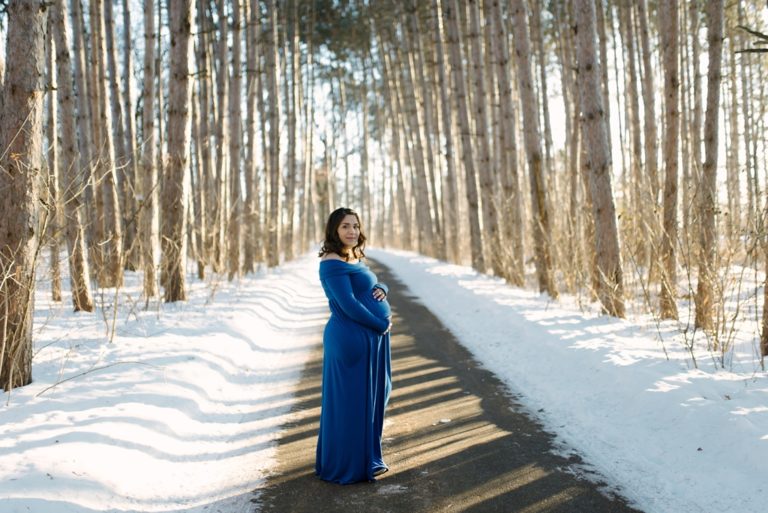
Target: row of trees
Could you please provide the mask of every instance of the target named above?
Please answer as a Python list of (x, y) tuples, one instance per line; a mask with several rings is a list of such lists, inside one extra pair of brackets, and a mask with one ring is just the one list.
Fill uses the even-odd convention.
[[(726, 3), (714, 0), (685, 2), (608, 1), (438, 1), (423, 4), (394, 2), (375, 27), (374, 61), (381, 62), (384, 108), (393, 122), (386, 141), (394, 147), (391, 171), (411, 174), (410, 206), (392, 202), (401, 217), (389, 225), (401, 230), (388, 240), (411, 242), (420, 252), (458, 261), (462, 250), (472, 253), (471, 265), (522, 286), (526, 272), (523, 263), (531, 258), (540, 290), (554, 297), (563, 290), (573, 293), (586, 290), (611, 315), (624, 316), (628, 275), (632, 290), (641, 290), (648, 308), (661, 319), (677, 319), (680, 295), (694, 299), (694, 328), (710, 333), (712, 351), (727, 349), (720, 337), (725, 329), (728, 266), (737, 263), (762, 268), (765, 238), (763, 194), (765, 165), (764, 64), (751, 55), (748, 26), (759, 24), (762, 5), (746, 1)], [(563, 147), (555, 147), (553, 122), (565, 124)], [(768, 325), (762, 331), (761, 354), (768, 355)], [(470, 247), (455, 244), (450, 237), (464, 233)]]
[[(162, 290), (165, 301), (185, 300), (187, 260), (196, 262), (198, 276), (225, 272), (229, 279), (300, 255), (320, 240), (326, 213), (338, 205), (358, 206), (376, 244), (407, 248), (497, 275), (521, 287), (532, 274), (539, 289), (551, 296), (588, 290), (610, 315), (624, 316), (628, 276), (635, 276), (659, 300), (649, 304), (662, 318), (677, 318), (680, 270), (696, 275), (696, 325), (716, 332), (719, 312), (718, 270), (743, 240), (741, 256), (754, 259), (763, 237), (760, 165), (765, 170), (764, 69), (756, 58), (736, 51), (749, 45), (738, 25), (756, 26), (757, 2), (744, 0), (725, 6), (723, 0), (658, 2), (611, 0), (343, 0), (89, 0), (8, 0), (5, 18), (6, 54), (0, 61), (0, 313), (1, 320), (0, 382), (7, 390), (31, 380), (31, 318), (36, 261), (42, 248), (49, 245), (55, 297), (60, 297), (59, 242), (65, 242), (74, 310), (93, 311), (93, 287), (121, 287), (125, 269), (142, 271), (147, 301)], [(720, 146), (726, 147), (725, 166), (718, 161)]]

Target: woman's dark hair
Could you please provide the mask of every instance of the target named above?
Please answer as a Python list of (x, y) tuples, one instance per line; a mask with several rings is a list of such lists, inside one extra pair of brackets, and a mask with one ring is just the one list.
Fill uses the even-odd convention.
[[(343, 207), (335, 210), (329, 215), (325, 230), (325, 238), (319, 254), (320, 257), (330, 253), (335, 253), (347, 261), (351, 258), (362, 258), (365, 256), (363, 250), (365, 246), (366, 238), (363, 232), (359, 216), (354, 210)], [(354, 215), (360, 227), (360, 232), (357, 245), (352, 248), (352, 254), (347, 254), (344, 243), (339, 239), (338, 230), (343, 220), (348, 215)]]

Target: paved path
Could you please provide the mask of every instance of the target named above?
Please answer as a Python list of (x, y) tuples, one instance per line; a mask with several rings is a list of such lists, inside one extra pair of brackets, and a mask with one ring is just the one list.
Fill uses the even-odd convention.
[(320, 407), (322, 348), (318, 347), (305, 369), (298, 389), (292, 422), (287, 426), (278, 448), (278, 466), (276, 474), (269, 479), (259, 501), (263, 513), (423, 513), (461, 512), (484, 513), (532, 513), (537, 512), (582, 513), (638, 512), (618, 497), (607, 497), (598, 491), (598, 486), (567, 471), (574, 462), (552, 453), (553, 437), (522, 412), (494, 374), (482, 369), (430, 311), (409, 297), (406, 288), (382, 265), (371, 263), (380, 281), (390, 284), (394, 324), (392, 335), (393, 390), (384, 427), (384, 458), (392, 470), (374, 482), (343, 486), (323, 482), (314, 476), (314, 459)]

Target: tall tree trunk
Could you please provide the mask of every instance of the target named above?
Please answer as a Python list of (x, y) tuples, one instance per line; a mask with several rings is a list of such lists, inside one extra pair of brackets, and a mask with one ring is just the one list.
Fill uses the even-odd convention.
[(200, 236), (203, 241), (200, 248), (203, 260), (206, 265), (212, 263), (215, 253), (215, 238), (218, 234), (217, 223), (217, 196), (215, 170), (211, 145), (213, 117), (212, 80), (214, 73), (209, 45), (211, 25), (208, 19), (205, 0), (199, 0), (197, 8), (197, 26), (198, 30), (197, 59), (200, 116), (199, 121), (200, 125), (196, 142), (199, 148), (201, 177), (200, 182), (201, 191), (200, 204), (201, 208), (199, 224), (201, 232)]
[(736, 39), (735, 34), (736, 28), (732, 28), (729, 37), (729, 67), (730, 105), (726, 115), (730, 128), (726, 145), (728, 149), (726, 159), (728, 212), (726, 220), (728, 242), (735, 244), (740, 231), (741, 219), (740, 207), (741, 201), (740, 193), (741, 187), (739, 173), (740, 135), (738, 131), (739, 106), (738, 101), (738, 73), (736, 61)]
[(533, 215), (534, 248), (539, 290), (547, 293), (553, 298), (557, 298), (558, 292), (553, 279), (551, 252), (551, 237), (550, 218), (546, 192), (546, 185), (543, 173), (541, 147), (541, 137), (539, 129), (536, 96), (534, 91), (530, 60), (528, 28), (526, 22), (528, 18), (523, 0), (512, 0), (511, 7), (514, 40), (516, 51), (519, 87), (523, 114), (523, 130), (528, 167)]
[(121, 286), (123, 281), (123, 264), (122, 227), (115, 162), (114, 138), (112, 131), (112, 113), (108, 100), (106, 58), (107, 54), (102, 0), (93, 0), (91, 7), (92, 75), (92, 98), (94, 135), (98, 150), (97, 180), (101, 184), (97, 193), (103, 202), (103, 239), (99, 241), (103, 260), (98, 272), (99, 281), (102, 287), (112, 287)]
[(125, 175), (127, 179), (127, 194), (124, 201), (123, 208), (126, 218), (130, 220), (124, 227), (126, 242), (126, 247), (131, 248), (130, 254), (126, 256), (126, 267), (134, 270), (140, 267), (141, 260), (137, 206), (138, 174), (138, 156), (135, 115), (133, 103), (134, 96), (133, 53), (130, 0), (122, 0), (123, 42), (122, 52), (123, 62), (123, 110), (125, 126), (126, 165)]
[[(760, 352), (762, 360), (763, 368), (765, 368), (765, 357), (768, 356), (768, 275), (763, 282), (763, 304), (762, 321), (760, 341)], [(763, 227), (763, 232), (760, 236), (760, 241), (762, 248), (762, 253), (764, 265), (768, 266), (768, 234), (765, 233), (765, 227), (768, 226), (768, 202), (766, 208), (762, 213), (762, 217), (759, 222)]]
[(699, 212), (700, 228), (699, 273), (697, 286), (695, 320), (696, 326), (710, 331), (715, 327), (716, 301), (714, 286), (717, 275), (717, 245), (715, 212), (718, 208), (717, 191), (718, 134), (723, 35), (723, 0), (710, 0), (707, 5), (707, 14), (708, 26), (707, 33), (708, 47), (707, 107), (704, 131), (705, 157), (699, 188)]
[(656, 118), (654, 78), (651, 56), (647, 15), (646, 0), (636, 0), (638, 26), (642, 64), (641, 87), (643, 101), (644, 155), (644, 166), (641, 185), (642, 195), (641, 201), (644, 208), (643, 228), (642, 232), (649, 245), (647, 252), (649, 259), (649, 281), (654, 281), (658, 279), (657, 254), (659, 235), (661, 224), (659, 216), (659, 196), (661, 189), (658, 168), (658, 140)]
[[(599, 45), (599, 57), (602, 64), (601, 68), (602, 74), (601, 79), (603, 102), (603, 107), (605, 111), (605, 116), (606, 130), (609, 135), (609, 145), (611, 142), (611, 133), (610, 99), (609, 92), (608, 65), (608, 59), (607, 40), (605, 15), (603, 1), (596, 4), (596, 17)], [(611, 146), (611, 153), (613, 152)]]
[[(89, 88), (94, 86), (89, 81), (86, 74), (86, 52), (85, 43), (86, 37), (83, 21), (82, 5), (80, 0), (72, 0), (73, 53), (77, 109), (77, 133), (79, 145), (79, 167), (84, 174), (84, 227), (86, 239), (86, 246), (92, 256), (96, 256), (97, 252), (93, 247), (98, 223), (94, 211), (95, 206), (94, 189), (92, 182), (94, 137), (90, 122), (92, 116), (89, 101), (90, 92)], [(96, 271), (92, 267), (91, 271)]]
[(5, 171), (0, 174), (0, 188), (5, 199), (0, 203), (0, 385), (6, 390), (28, 384), (32, 381), (32, 317), (35, 283), (35, 258), (39, 240), (38, 211), (38, 184), (41, 171), (43, 98), (45, 86), (45, 47), (47, 6), (39, 0), (19, 0), (9, 3), (7, 14), (6, 64), (9, 70), (2, 88), (0, 132), (0, 167)]
[[(56, 133), (58, 124), (57, 89), (55, 54), (56, 50), (56, 45), (52, 37), (47, 37), (46, 42), (46, 58), (48, 89), (49, 93), (47, 105), (46, 138), (48, 143), (47, 158), (44, 162), (47, 172), (45, 183), (46, 190), (44, 194), (46, 213), (44, 217), (45, 227), (45, 238), (50, 250), (50, 271), (52, 300), (58, 302), (62, 301), (61, 290), (60, 245), (59, 185), (60, 163), (60, 152)], [(52, 17), (48, 16), (48, 34), (52, 34)]]
[(170, 0), (169, 17), (171, 44), (168, 113), (168, 161), (163, 182), (162, 201), (162, 249), (164, 281), (165, 286), (164, 299), (167, 303), (186, 299), (185, 271), (186, 245), (185, 231), (187, 186), (186, 175), (189, 164), (190, 130), (190, 113), (189, 109), (191, 88), (189, 79), (191, 44), (191, 0)]
[(401, 247), (404, 242), (409, 246), (412, 237), (410, 219), (404, 192), (403, 161), (400, 156), (403, 132), (398, 129), (402, 110), (400, 104), (397, 85), (398, 77), (393, 68), (390, 58), (390, 52), (384, 43), (380, 33), (376, 31), (377, 39), (377, 45), (379, 49), (384, 79), (384, 93), (391, 134), (391, 143), (392, 172), (394, 176), (393, 184), (392, 203), (397, 212), (396, 229), (398, 246)]
[[(544, 9), (541, 4), (541, 0), (534, 0), (531, 6), (531, 34), (533, 46), (533, 52), (538, 56), (537, 60), (539, 76), (539, 96), (541, 100), (541, 118), (543, 122), (544, 142), (544, 170), (553, 194), (557, 194), (558, 188), (553, 164), (552, 153), (553, 142), (549, 109), (547, 74), (547, 55), (544, 44), (541, 13)], [(497, 18), (497, 22), (501, 23), (502, 18)]]
[(204, 281), (206, 274), (205, 241), (205, 225), (206, 221), (205, 208), (205, 178), (203, 173), (201, 139), (200, 134), (201, 123), (199, 111), (201, 103), (194, 82), (192, 88), (192, 119), (191, 123), (192, 133), (190, 184), (190, 190), (191, 194), (189, 199), (188, 228), (190, 252), (197, 262), (197, 278)]
[(249, 0), (249, 22), (246, 27), (246, 52), (247, 56), (246, 75), (246, 155), (244, 167), (246, 190), (243, 220), (245, 225), (244, 257), (243, 272), (248, 273), (254, 272), (254, 263), (263, 262), (260, 205), (260, 194), (258, 170), (256, 158), (257, 138), (257, 121), (256, 98), (262, 92), (258, 89), (259, 57), (259, 42), (261, 38), (259, 4), (258, 0)]
[(229, 95), (229, 137), (230, 187), (230, 204), (228, 231), (228, 279), (231, 280), (240, 274), (241, 223), (242, 207), (240, 179), (240, 155), (242, 143), (241, 106), (242, 73), (241, 54), (241, 6), (239, 0), (231, 0), (232, 12), (232, 59)]
[[(122, 94), (120, 88), (120, 76), (117, 69), (118, 58), (115, 31), (115, 22), (113, 6), (113, 0), (104, 0), (104, 22), (106, 42), (106, 52), (111, 116), (112, 122), (111, 132), (114, 143), (114, 158), (116, 179), (119, 187), (118, 193), (119, 203), (122, 207), (121, 212), (121, 224), (123, 237), (122, 246), (122, 251), (125, 255), (125, 267), (130, 269), (133, 258), (130, 254), (134, 244), (134, 232), (131, 214), (133, 210), (133, 197), (132, 193), (134, 178), (130, 173), (129, 163), (131, 156), (126, 144), (127, 140), (125, 132), (125, 118), (130, 116), (130, 112), (123, 112)], [(125, 28), (130, 31), (130, 26)]]
[(643, 71), (641, 79), (644, 113), (643, 119), (645, 151), (645, 172), (652, 196), (654, 208), (658, 199), (658, 193), (661, 189), (658, 173), (658, 143), (654, 87), (654, 76), (651, 61), (651, 55), (647, 13), (646, 0), (636, 0), (638, 15), (638, 20)]
[(229, 42), (228, 35), (228, 24), (225, 6), (229, 3), (224, 0), (216, 0), (219, 30), (217, 42), (216, 95), (215, 145), (216, 155), (215, 163), (216, 175), (216, 185), (215, 220), (213, 265), (215, 271), (222, 272), (226, 265), (226, 238), (228, 222), (228, 212), (229, 204), (227, 200), (228, 194), (227, 169), (228, 143), (229, 137), (227, 120), (229, 112), (228, 105), (228, 80), (229, 74), (225, 71), (229, 68), (228, 49)]
[(94, 307), (91, 289), (82, 218), (83, 214), (82, 202), (83, 186), (85, 177), (78, 157), (79, 153), (76, 120), (71, 56), (69, 51), (71, 38), (67, 16), (67, 0), (55, 0), (50, 12), (52, 20), (53, 36), (56, 42), (57, 98), (61, 115), (59, 131), (61, 146), (61, 177), (62, 203), (64, 207), (64, 231), (67, 244), (70, 281), (74, 311), (93, 311)]
[[(583, 189), (579, 166), (579, 154), (581, 146), (581, 125), (579, 121), (580, 106), (578, 100), (578, 92), (575, 83), (575, 59), (572, 55), (574, 46), (572, 31), (568, 28), (574, 24), (570, 20), (571, 14), (564, 4), (553, 8), (554, 22), (557, 32), (557, 53), (560, 63), (561, 86), (565, 116), (564, 167), (566, 171), (568, 183), (568, 207), (563, 229), (567, 240), (567, 246), (564, 250), (570, 258), (563, 259), (566, 290), (574, 294), (581, 281), (584, 246), (592, 243), (592, 238), (585, 243), (582, 236), (582, 226), (588, 228), (591, 215), (591, 205), (581, 199)], [(583, 219), (582, 213), (586, 209), (589, 218)], [(591, 292), (596, 293), (598, 287), (596, 285)]]
[(139, 218), (139, 235), (141, 240), (142, 258), (142, 267), (144, 272), (143, 289), (146, 299), (158, 295), (157, 274), (157, 246), (159, 227), (157, 202), (158, 196), (158, 179), (155, 165), (156, 153), (154, 94), (155, 71), (155, 52), (156, 36), (154, 24), (154, 0), (144, 0), (144, 49), (142, 103), (142, 147), (140, 191), (138, 206)]
[(475, 134), (478, 151), (477, 163), (483, 221), (483, 232), (487, 235), (485, 247), (486, 254), (490, 256), (485, 266), (492, 268), (496, 275), (503, 276), (502, 263), (500, 257), (501, 250), (498, 215), (493, 199), (495, 195), (495, 181), (491, 159), (486, 91), (491, 89), (490, 83), (487, 90), (483, 68), (484, 62), (482, 54), (482, 41), (480, 37), (480, 10), (477, 0), (470, 0), (469, 4), (470, 16), (470, 25), (468, 37), (471, 47), (475, 93)]
[(680, 125), (679, 114), (680, 92), (678, 38), (678, 0), (659, 3), (658, 20), (661, 38), (664, 73), (664, 85), (665, 111), (663, 159), (665, 174), (663, 198), (663, 229), (661, 235), (661, 252), (662, 266), (660, 300), (660, 315), (662, 319), (678, 319), (678, 313), (676, 304), (677, 266), (676, 252), (678, 231), (677, 209), (678, 205), (678, 160), (679, 140), (678, 136)]
[[(91, 259), (98, 286), (105, 287), (109, 285), (106, 268), (109, 249), (105, 232), (104, 190), (105, 158), (106, 154), (102, 114), (99, 79), (100, 59), (103, 55), (98, 51), (101, 47), (98, 40), (99, 36), (101, 0), (93, 0), (88, 3), (89, 17), (88, 22), (90, 49), (90, 53), (83, 42), (86, 55), (87, 69), (89, 116), (90, 129), (92, 138), (91, 185), (93, 192), (89, 202), (91, 206), (88, 218), (90, 222), (92, 235), (90, 242)], [(85, 27), (85, 15), (81, 13), (82, 20), (81, 24)]]
[(501, 201), (504, 234), (502, 238), (506, 244), (510, 245), (509, 249), (502, 248), (502, 276), (515, 286), (524, 286), (524, 257), (522, 209), (522, 195), (520, 191), (520, 181), (517, 163), (516, 126), (516, 117), (511, 79), (509, 42), (499, 0), (491, 1), (493, 27), (495, 32), (493, 37), (497, 52), (497, 74), (501, 111), (501, 179), (503, 192)]
[[(401, 79), (399, 83), (403, 98), (405, 119), (407, 123), (406, 133), (411, 137), (412, 144), (408, 145), (411, 151), (411, 156), (415, 181), (415, 188), (414, 192), (418, 250), (420, 253), (434, 256), (435, 252), (434, 233), (434, 223), (431, 215), (429, 189), (428, 168), (430, 160), (428, 156), (429, 150), (425, 144), (424, 115), (415, 94), (422, 93), (417, 82), (421, 63), (415, 41), (419, 37), (412, 29), (408, 30), (408, 19), (416, 14), (403, 13), (401, 19), (403, 23), (402, 51), (403, 55), (400, 63)], [(400, 45), (392, 45), (399, 56), (401, 51)]]
[[(361, 156), (360, 175), (362, 191), (361, 205), (368, 226), (373, 227), (374, 221), (372, 213), (373, 209), (370, 190), (369, 149), (369, 139), (370, 135), (369, 124), (369, 111), (368, 88), (371, 81), (370, 73), (367, 60), (367, 56), (362, 56), (362, 72), (363, 78), (360, 90), (360, 96), (362, 125)], [(373, 230), (369, 230), (370, 235), (375, 237)], [(381, 244), (380, 240), (375, 243)], [(380, 223), (376, 223), (377, 228)]]
[(687, 248), (698, 243), (696, 236), (689, 239), (688, 234), (694, 234), (698, 229), (696, 215), (691, 218), (690, 214), (698, 211), (697, 204), (697, 196), (694, 192), (698, 189), (702, 169), (702, 126), (703, 110), (700, 63), (701, 53), (699, 34), (700, 10), (701, 0), (689, 0), (689, 5), (691, 51), (690, 60), (693, 85), (693, 113), (689, 130), (692, 147), (690, 151), (691, 164), (690, 169), (692, 176), (682, 181), (685, 185), (683, 193), (683, 244)]
[(430, 213), (431, 229), (435, 233), (430, 243), (433, 256), (445, 259), (445, 245), (443, 231), (443, 224), (438, 203), (437, 188), (439, 182), (436, 178), (435, 173), (436, 166), (434, 156), (435, 150), (434, 145), (435, 119), (433, 104), (432, 89), (426, 85), (427, 65), (422, 39), (423, 32), (419, 18), (418, 3), (414, 0), (410, 0), (409, 13), (407, 17), (410, 36), (408, 40), (411, 45), (411, 63), (416, 66), (412, 68), (413, 73), (414, 89), (417, 93), (422, 108), (418, 109), (419, 119), (419, 125), (423, 138), (426, 177), (427, 179), (426, 186), (428, 197), (428, 203), (424, 206), (431, 205), (426, 213)]
[[(747, 222), (751, 224), (758, 219), (757, 211), (754, 207), (755, 203), (753, 185), (755, 182), (750, 179), (755, 168), (750, 152), (753, 129), (750, 97), (752, 97), (749, 77), (751, 66), (751, 53), (740, 53), (740, 77), (742, 93), (742, 101), (741, 105), (744, 133), (743, 133), (745, 153), (745, 167), (747, 184), (746, 184), (748, 203), (746, 218)], [(738, 11), (737, 16), (739, 25), (744, 25), (743, 18), (743, 10), (742, 3), (738, 1), (737, 6)], [(740, 42), (739, 47), (744, 48), (744, 35), (740, 33), (739, 38)]]
[(434, 39), (436, 66), (440, 99), (440, 115), (445, 146), (444, 154), (446, 169), (445, 176), (442, 181), (443, 185), (443, 210), (444, 214), (443, 223), (447, 256), (451, 262), (458, 262), (460, 258), (459, 238), (457, 174), (454, 146), (453, 119), (455, 110), (451, 108), (450, 83), (446, 71), (448, 65), (445, 59), (444, 38), (445, 32), (442, 14), (441, 0), (432, 0), (432, 16), (433, 24), (431, 28)]
[(261, 195), (264, 200), (263, 207), (259, 210), (261, 217), (260, 229), (262, 234), (261, 239), (261, 262), (267, 263), (267, 248), (269, 244), (270, 193), (271, 181), (269, 143), (271, 135), (268, 129), (268, 115), (266, 98), (267, 90), (267, 74), (268, 50), (266, 42), (271, 25), (267, 23), (261, 23), (258, 28), (259, 36), (258, 57), (260, 64), (257, 69), (256, 88), (257, 94), (256, 99), (259, 118), (259, 128), (263, 171), (259, 180), (259, 184), (263, 185), (263, 191)]
[(286, 215), (284, 228), (283, 249), (286, 260), (292, 260), (294, 256), (294, 220), (296, 197), (297, 169), (297, 92), (298, 59), (299, 55), (298, 26), (291, 18), (295, 19), (298, 15), (297, 6), (298, 0), (291, 0), (289, 10), (286, 14), (289, 20), (286, 26), (286, 69), (290, 64), (290, 73), (286, 72), (285, 83), (287, 90), (286, 100), (287, 128), (287, 145), (285, 196), (286, 194)]
[[(313, 58), (314, 52), (314, 45), (313, 38), (309, 37), (307, 45), (305, 74), (307, 78), (307, 85), (304, 102), (304, 148), (303, 169), (304, 182), (303, 213), (300, 217), (304, 219), (302, 226), (302, 252), (306, 252), (310, 244), (316, 242), (320, 235), (314, 231), (317, 209), (315, 204), (314, 169), (313, 160), (314, 140), (314, 78), (315, 74)], [(309, 19), (308, 34), (314, 34), (316, 11), (314, 2), (309, 5)]]
[(266, 87), (269, 97), (267, 105), (269, 124), (269, 205), (267, 221), (267, 265), (272, 268), (280, 263), (279, 230), (279, 220), (281, 211), (280, 196), (280, 179), (281, 173), (280, 162), (280, 135), (279, 131), (280, 105), (278, 78), (279, 69), (278, 48), (277, 0), (267, 0), (267, 16), (268, 20), (265, 41), (267, 82)]
[(623, 278), (616, 213), (611, 183), (610, 153), (602, 103), (600, 62), (597, 58), (596, 39), (595, 3), (591, 0), (574, 0), (575, 27), (578, 50), (578, 79), (581, 110), (583, 117), (584, 141), (587, 154), (585, 165), (589, 167), (588, 185), (592, 194), (593, 214), (595, 225), (595, 243), (599, 281), (598, 296), (606, 312), (611, 316), (624, 317)]
[(638, 85), (636, 38), (632, 16), (633, 4), (624, 0), (620, 5), (619, 17), (621, 34), (624, 47), (625, 77), (626, 114), (630, 140), (630, 168), (628, 174), (630, 179), (629, 188), (625, 193), (630, 195), (632, 217), (630, 217), (632, 235), (628, 240), (632, 242), (634, 247), (630, 247), (630, 252), (639, 263), (642, 268), (647, 269), (648, 246), (643, 225), (644, 221), (648, 218), (645, 202), (647, 198), (642, 192), (645, 191), (642, 161), (643, 153)]
[(476, 166), (472, 141), (472, 129), (470, 125), (468, 101), (464, 79), (464, 66), (461, 53), (459, 25), (458, 21), (459, 11), (459, 4), (457, 0), (446, 0), (444, 6), (444, 19), (448, 35), (448, 43), (453, 80), (453, 86), (456, 91), (456, 98), (462, 147), (462, 160), (464, 167), (470, 226), (470, 244), (472, 259), (472, 266), (479, 271), (484, 271), (486, 267), (483, 249), (482, 234), (480, 224)]

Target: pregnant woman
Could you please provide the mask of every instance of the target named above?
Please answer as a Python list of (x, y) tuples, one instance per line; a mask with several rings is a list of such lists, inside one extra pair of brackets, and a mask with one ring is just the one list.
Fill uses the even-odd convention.
[(386, 297), (388, 290), (385, 284), (377, 283), (376, 277), (363, 261), (365, 240), (358, 214), (349, 208), (339, 208), (330, 214), (325, 231), (325, 238), (320, 254), (320, 280), (329, 302), (331, 316), (325, 328), (323, 342), (324, 347), (320, 427), (316, 456), (316, 474), (323, 480), (344, 484), (373, 480), (388, 469), (382, 459), (381, 441), (384, 413), (391, 388), (390, 347), (391, 312)]

